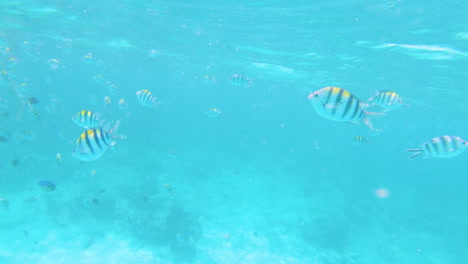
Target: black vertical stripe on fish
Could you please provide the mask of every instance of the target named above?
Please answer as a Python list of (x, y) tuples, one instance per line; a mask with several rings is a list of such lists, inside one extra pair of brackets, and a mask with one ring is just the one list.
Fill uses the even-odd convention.
[(441, 154), (438, 143), (439, 142), (441, 141), (435, 141), (431, 144), (430, 144), (434, 150), (434, 154), (440, 155)]
[(77, 140), (76, 145), (79, 146), (80, 153), (84, 153), (85, 151), (85, 149), (83, 145), (83, 141), (81, 139), (81, 137)]
[(443, 147), (444, 147), (445, 153), (451, 152), (450, 151), (449, 146), (449, 142), (451, 139), (447, 136), (443, 136), (441, 139)]
[(375, 101), (378, 103), (380, 103), (382, 99), (381, 100), (382, 96), (381, 94), (377, 94), (375, 97)]
[(361, 119), (363, 117), (364, 113), (364, 111), (360, 110), (359, 114), (358, 119)]
[(385, 100), (383, 100), (383, 103), (386, 104), (390, 103), (392, 96), (393, 95), (389, 92), (385, 92), (384, 95)]
[(111, 138), (110, 134), (106, 132), (105, 134), (106, 142), (108, 143), (105, 143), (109, 146), (110, 146), (112, 142), (111, 143)]
[(425, 148), (427, 153), (430, 154), (431, 154), (431, 150), (430, 145), (432, 145), (428, 143), (424, 145)]
[(350, 96), (349, 100), (348, 100), (345, 108), (342, 115), (342, 119), (344, 119), (344, 118), (349, 111), (352, 105), (352, 104), (355, 100), (354, 101), (352, 96)]
[(101, 135), (102, 135), (101, 139), (106, 146), (109, 146), (109, 141), (108, 143), (109, 137), (108, 133), (105, 132), (101, 130)]
[(88, 136), (88, 134), (89, 133), (85, 132), (85, 138), (86, 144), (92, 153), (94, 154), (95, 152), (92, 145), (90, 140)]
[(359, 101), (356, 101), (356, 102), (352, 116), (351, 115), (350, 120), (353, 120), (355, 116), (356, 116), (360, 108), (359, 105)]
[(336, 97), (333, 110), (332, 109), (332, 113), (333, 117), (335, 115), (337, 110), (338, 110), (339, 103), (341, 102), (344, 90), (343, 89), (339, 89), (339, 91)]
[(453, 150), (457, 150), (459, 148), (458, 143), (458, 141), (457, 140), (453, 140), (452, 138), (451, 142), (452, 141)]
[(87, 116), (87, 122), (88, 124), (92, 124), (94, 123), (94, 119), (92, 113), (88, 111)]
[(328, 92), (327, 98), (325, 102), (325, 105), (328, 105), (330, 101), (331, 96), (333, 92), (334, 87), (331, 87), (329, 90), (329, 94)]
[(103, 150), (103, 149), (100, 142), (101, 131), (99, 129), (97, 130), (93, 130), (94, 136), (95, 141), (99, 149), (99, 150)]

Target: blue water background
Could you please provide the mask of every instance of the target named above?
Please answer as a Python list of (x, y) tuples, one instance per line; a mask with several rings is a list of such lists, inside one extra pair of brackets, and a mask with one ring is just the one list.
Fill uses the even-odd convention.
[[(30, 1), (1, 1), (0, 8), (1, 69), (15, 75), (2, 79), (0, 97), (7, 102), (8, 117), (0, 116), (0, 124), (12, 133), (26, 129), (34, 131), (37, 139), (18, 145), (11, 139), (1, 143), (0, 197), (9, 200), (9, 210), (0, 207), (0, 263), (52, 263), (57, 260), (70, 263), (467, 263), (468, 227), (466, 153), (450, 159), (409, 159), (405, 149), (414, 148), (436, 136), (453, 135), (468, 139), (467, 69), (468, 47), (467, 3), (463, 1), (195, 1)], [(385, 132), (372, 138), (367, 127), (331, 121), (318, 116), (307, 99), (308, 94), (326, 86), (342, 87), (365, 101), (377, 90), (393, 89), (406, 99), (409, 106), (372, 119)], [(125, 135), (97, 161), (83, 162), (71, 156), (76, 140), (84, 130), (71, 121), (72, 116), (84, 109), (99, 112), (108, 129), (120, 119), (118, 134)], [(143, 88), (152, 91), (161, 103), (155, 110), (140, 105), (135, 93)], [(24, 98), (35, 96), (41, 101), (33, 107), (41, 113), (40, 123), (30, 119)], [(228, 79), (236, 73), (254, 80), (244, 87), (230, 85)], [(101, 75), (119, 88), (119, 94), (111, 95), (106, 85), (93, 80), (94, 75)], [(39, 180), (50, 180), (58, 186), (55, 191), (47, 192), (36, 185)], [(358, 147), (351, 142), (356, 135), (370, 139), (368, 144)], [(221, 109), (221, 116), (211, 119), (206, 113), (212, 106)], [(22, 82), (29, 87), (22, 98), (15, 92)], [(54, 99), (61, 103), (57, 111), (46, 111)], [(119, 109), (117, 102), (122, 98), (130, 104), (126, 110)], [(380, 189), (388, 190), (389, 196), (381, 199), (374, 193)], [(54, 70), (47, 62), (57, 58), (61, 64)], [(202, 83), (205, 74), (216, 79), (213, 83)], [(92, 63), (86, 63), (83, 58), (91, 52), (93, 57)], [(110, 108), (103, 103), (106, 95), (112, 100)], [(91, 94), (99, 100), (96, 106), (89, 101)], [(63, 156), (59, 166), (55, 160), (57, 152)], [(148, 56), (149, 50), (157, 50), (157, 56)], [(100, 205), (85, 203), (96, 198)]]

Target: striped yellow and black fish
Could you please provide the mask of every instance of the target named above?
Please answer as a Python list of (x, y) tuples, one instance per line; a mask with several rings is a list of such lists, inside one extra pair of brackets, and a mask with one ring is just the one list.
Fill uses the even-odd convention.
[(84, 55), (82, 59), (82, 61), (86, 64), (92, 64), (96, 62), (95, 57), (94, 59), (92, 53), (87, 53), (89, 54)]
[(41, 121), (41, 117), (40, 113), (36, 110), (32, 109), (30, 109), (29, 114), (30, 118), (35, 121), (39, 122)]
[(124, 110), (126, 110), (128, 108), (128, 104), (123, 98), (119, 100), (118, 105), (119, 109)]
[(11, 136), (11, 133), (10, 132), (6, 127), (2, 126), (0, 126), (0, 141), (5, 142), (3, 141), (7, 141)]
[(423, 157), (442, 158), (448, 158), (456, 156), (460, 154), (465, 151), (468, 146), (468, 142), (458, 137), (445, 135), (434, 138), (429, 142), (423, 143), (421, 149), (410, 149), (404, 150), (410, 152), (415, 152), (415, 154), (409, 158), (413, 158), (421, 156)]
[(405, 104), (401, 96), (395, 92), (391, 90), (384, 90), (380, 91), (376, 91), (375, 95), (371, 97), (368, 101), (369, 104), (379, 106), (385, 109), (385, 111), (394, 110), (399, 108), (405, 105)]
[(21, 130), (19, 133), (24, 140), (34, 140), (35, 138), (36, 137), (34, 132), (30, 130)]
[(353, 123), (354, 124), (361, 124), (363, 121), (369, 128), (374, 129), (368, 117), (369, 113), (363, 110), (367, 105), (351, 93), (341, 88), (335, 87), (326, 87), (310, 94), (308, 97), (315, 111), (321, 116), (327, 119), (336, 121)]
[(95, 113), (91, 111), (86, 110), (82, 110), (72, 117), (72, 121), (79, 126), (89, 129), (98, 127), (101, 125), (99, 119)]
[(118, 94), (119, 92), (119, 91), (118, 87), (114, 84), (109, 84), (108, 87), (108, 91), (114, 96)]
[(111, 111), (112, 113), (111, 108), (112, 107), (111, 104), (112, 102), (109, 96), (105, 96), (104, 99), (104, 104), (106, 109), (109, 114), (112, 114)]
[(234, 74), (236, 75), (231, 76), (228, 80), (231, 85), (238, 86), (246, 86), (252, 84), (253, 80), (242, 75)]
[(92, 77), (95, 82), (99, 84), (106, 84), (104, 83), (108, 82), (106, 78), (102, 75), (98, 74), (97, 75), (93, 75), (93, 77)]
[(59, 166), (60, 168), (62, 161), (62, 157), (60, 153), (57, 153), (55, 159), (58, 167)]
[(164, 188), (169, 194), (174, 195), (175, 195), (175, 194), (173, 190), (171, 185), (169, 184), (164, 184), (163, 186)]
[(144, 106), (152, 108), (155, 108), (159, 102), (157, 102), (157, 98), (153, 96), (152, 92), (151, 92), (148, 90), (141, 90), (137, 92), (136, 93), (137, 97), (139, 102)]
[(361, 136), (357, 136), (352, 139), (353, 144), (358, 145), (363, 145), (367, 144), (369, 140), (366, 138)]
[(19, 132), (17, 132), (13, 134), (13, 140), (16, 144), (21, 145), (23, 145), (25, 143), (25, 139), (21, 133)]
[(201, 82), (204, 84), (214, 84), (216, 81), (217, 80), (213, 77), (208, 75), (205, 75), (201, 77)]
[(24, 202), (24, 203), (33, 205), (34, 204), (38, 203), (39, 199), (40, 198), (36, 195), (32, 195), (34, 196), (29, 197), (22, 201)]
[(212, 118), (220, 117), (219, 116), (223, 113), (220, 110), (214, 107), (211, 108), (207, 111), (207, 115)]
[(73, 153), (73, 156), (78, 159), (85, 161), (91, 161), (100, 158), (109, 147), (114, 145), (115, 143), (112, 139), (110, 133), (102, 130), (103, 129), (89, 129), (81, 134), (81, 135), (76, 142)]
[(109, 96), (105, 96), (104, 99), (104, 103), (106, 106), (111, 104), (112, 102)]

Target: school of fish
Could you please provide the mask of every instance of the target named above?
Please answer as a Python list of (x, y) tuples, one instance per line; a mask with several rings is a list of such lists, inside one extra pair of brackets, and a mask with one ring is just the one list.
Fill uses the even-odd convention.
[[(350, 92), (338, 87), (326, 87), (309, 94), (308, 98), (315, 112), (322, 117), (333, 121), (344, 122), (354, 124), (365, 124), (370, 130), (370, 136), (376, 136), (382, 133), (382, 129), (375, 128), (371, 120), (372, 116), (381, 115), (385, 112), (400, 109), (407, 105), (402, 97), (394, 91), (388, 90), (376, 91), (374, 95), (365, 102), (361, 100)], [(410, 158), (420, 157), (427, 158), (449, 158), (457, 156), (465, 151), (468, 145), (468, 142), (459, 137), (455, 136), (443, 135), (434, 138), (430, 141), (422, 144), (420, 149), (408, 149), (404, 151), (415, 153)], [(364, 145), (370, 141), (362, 136), (356, 136), (351, 141), (356, 145)], [(374, 109), (374, 107), (378, 107), (379, 112), (372, 112), (366, 110), (368, 109)]]
[[(105, 109), (104, 113), (99, 113), (89, 109), (77, 109), (76, 114), (70, 117), (71, 121), (82, 129), (75, 142), (74, 146), (70, 146), (71, 156), (81, 161), (88, 162), (98, 160), (110, 149), (114, 149), (119, 139), (126, 137), (116, 133), (120, 124), (120, 119), (115, 120), (112, 105), (116, 102), (118, 109), (125, 112), (129, 106), (127, 99), (117, 97), (120, 93), (119, 86), (108, 78), (106, 74), (97, 73), (89, 77), (96, 85), (102, 87), (108, 95), (101, 97), (89, 93), (89, 103), (94, 107), (101, 105)], [(388, 112), (402, 109), (408, 106), (407, 101), (396, 92), (392, 90), (385, 90), (377, 91), (365, 102), (350, 92), (342, 88), (329, 86), (319, 89), (309, 94), (308, 99), (313, 109), (320, 117), (333, 121), (366, 126), (369, 130), (369, 135), (375, 137), (383, 133), (383, 129), (374, 126), (373, 118), (386, 115)], [(64, 106), (59, 98), (53, 93), (49, 93), (48, 100), (43, 99), (39, 100), (33, 93), (34, 89), (16, 70), (16, 66), (20, 62), (13, 56), (8, 57), (1, 65), (5, 67), (0, 73), (0, 85), (11, 88), (12, 93), (20, 100), (20, 111), (18, 118), (26, 117), (36, 125), (40, 125), (44, 119), (39, 106), (45, 101), (44, 110), (50, 114), (58, 114), (63, 110)], [(460, 155), (468, 148), (468, 142), (457, 136), (441, 135), (421, 144), (421, 148), (409, 149), (404, 150), (413, 154), (410, 159), (419, 157), (426, 158), (450, 158)], [(21, 147), (39, 136), (31, 128), (19, 128), (13, 131), (4, 124), (0, 124), (0, 144), (11, 141)], [(139, 104), (146, 109), (157, 109), (161, 103), (152, 91), (148, 89), (140, 89), (134, 93)], [(253, 85), (254, 79), (240, 74), (234, 74), (224, 80), (234, 88), (245, 88)], [(80, 199), (75, 203), (76, 207), (90, 209), (100, 206), (98, 198), (86, 197)], [(86, 53), (81, 60), (84, 64), (103, 68), (104, 63), (92, 53)], [(37, 180), (37, 186), (47, 193), (59, 190), (54, 182), (46, 179)], [(9, 106), (9, 101), (4, 95), (0, 93), (0, 115), (6, 118), (10, 117)], [(52, 70), (63, 69), (67, 67), (58, 58), (52, 58), (45, 61)], [(218, 107), (211, 107), (204, 113), (211, 119), (221, 118), (224, 114)], [(372, 143), (366, 136), (358, 135), (351, 138), (351, 142), (357, 146), (362, 146)], [(199, 80), (207, 86), (219, 83), (218, 79), (209, 75), (203, 75)], [(0, 208), (5, 212), (10, 212), (10, 202), (7, 198), (0, 198)], [(63, 160), (67, 155), (60, 153), (56, 153), (55, 158), (57, 168), (61, 168)], [(32, 195), (22, 202), (29, 204), (35, 204), (41, 199), (36, 195)], [(172, 196), (176, 196), (171, 184), (166, 183), (162, 187)], [(147, 57), (154, 58), (160, 56), (160, 51), (150, 50)], [(174, 159), (179, 153), (173, 149), (168, 155)], [(10, 164), (16, 167), (20, 163), (19, 159), (13, 159)], [(9, 55), (9, 49), (4, 49), (3, 54)], [(91, 176), (95, 177), (96, 171), (92, 170)], [(105, 116), (112, 121), (106, 121)], [(26, 46), (30, 44), (25, 42)]]

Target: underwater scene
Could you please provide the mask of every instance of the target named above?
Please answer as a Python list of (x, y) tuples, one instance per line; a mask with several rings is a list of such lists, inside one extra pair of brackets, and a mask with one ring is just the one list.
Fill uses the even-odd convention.
[(90, 264), (112, 263), (165, 264), (425, 264), (468, 263), (468, 144), (468, 1), (351, 0), (343, 1), (305, 0), (193, 0), (104, 0), (94, 1), (30, 0), (1, 0), (0, 13), (0, 264), (45, 263)]

